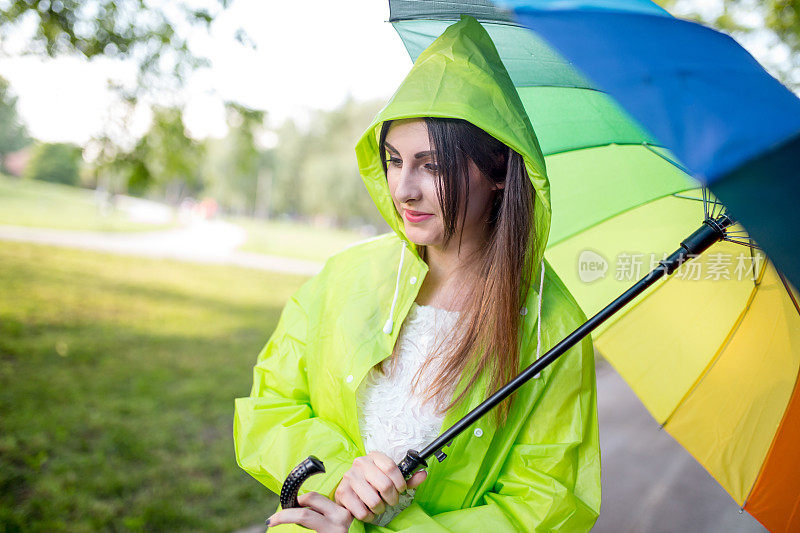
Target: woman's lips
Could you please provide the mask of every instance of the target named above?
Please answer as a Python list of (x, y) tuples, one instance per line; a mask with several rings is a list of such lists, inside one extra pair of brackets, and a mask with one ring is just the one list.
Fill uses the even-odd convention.
[(417, 223), (425, 220), (433, 216), (433, 214), (421, 213), (416, 212), (405, 209), (404, 213), (407, 220), (412, 223)]

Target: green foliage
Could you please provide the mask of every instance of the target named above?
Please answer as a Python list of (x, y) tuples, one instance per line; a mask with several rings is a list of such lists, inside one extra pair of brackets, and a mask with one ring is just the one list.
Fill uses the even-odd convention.
[(25, 170), (25, 178), (34, 179), (69, 185), (78, 185), (80, 180), (80, 166), (82, 159), (82, 151), (80, 147), (67, 143), (42, 143), (34, 147), (30, 160)]
[(178, 204), (183, 197), (196, 195), (203, 189), (202, 168), (201, 170), (204, 145), (191, 138), (186, 131), (183, 119), (183, 109), (175, 107), (154, 107), (151, 127), (130, 152), (116, 153), (103, 164), (99, 165), (98, 171), (108, 176), (118, 175), (123, 177), (125, 188), (129, 193), (142, 195), (147, 192), (160, 193), (169, 203)]
[(260, 195), (259, 180), (268, 170), (266, 161), (257, 145), (256, 138), (263, 128), (265, 112), (249, 108), (233, 102), (226, 102), (226, 118), (229, 130), (225, 138), (219, 141), (209, 141), (207, 147), (207, 157), (204, 168), (205, 182), (208, 186), (206, 193), (212, 195), (232, 212), (245, 215), (253, 215), (263, 199)]
[(359, 102), (349, 98), (337, 109), (330, 111), (317, 111), (312, 118), (308, 131), (302, 131), (290, 120), (278, 130), (279, 142), (274, 151), (275, 175), (271, 197), (275, 199), (275, 211), (306, 216), (322, 215), (340, 225), (369, 223), (385, 226), (366, 190), (357, 168), (354, 151), (355, 143), (385, 102), (381, 101)]
[[(204, 3), (209, 7), (195, 8), (182, 3), (155, 3), (141, 0), (11, 0), (0, 4), (0, 38), (20, 27), (34, 27), (34, 32), (28, 39), (26, 53), (53, 56), (68, 54), (79, 54), (89, 58), (99, 56), (133, 58), (139, 65), (137, 90), (158, 88), (163, 89), (164, 84), (174, 89), (182, 84), (190, 71), (209, 63), (206, 59), (195, 55), (188, 47), (186, 36), (179, 33), (178, 28), (194, 29), (199, 28), (208, 29), (217, 15), (229, 5), (230, 0), (218, 0)], [(242, 30), (238, 30), (240, 42), (249, 42)]]
[(179, 263), (5, 242), (0, 252), (0, 398), (0, 531), (230, 531), (262, 522), (276, 507), (276, 497), (236, 466), (231, 431), (234, 398), (248, 395), (256, 356), (276, 324), (283, 305), (304, 278), (236, 268)]
[(27, 145), (30, 141), (27, 130), (19, 118), (16, 106), (17, 104), (17, 97), (11, 92), (8, 81), (0, 75), (0, 164), (2, 164), (3, 157), (7, 154), (15, 151)]
[(765, 22), (766, 26), (777, 34), (794, 52), (793, 57), (796, 67), (798, 64), (797, 52), (800, 51), (800, 0), (768, 0), (765, 4), (766, 15)]
[(229, 131), (224, 139), (209, 139), (204, 142), (205, 159), (202, 166), (205, 187), (202, 194), (212, 196), (229, 212), (239, 215), (252, 215), (273, 219), (285, 216), (308, 220), (321, 216), (333, 225), (344, 226), (372, 225), (381, 227), (385, 225), (368, 194), (358, 171), (354, 151), (355, 143), (384, 102), (380, 101), (360, 102), (348, 98), (339, 108), (329, 111), (318, 110), (314, 113), (309, 127), (304, 129), (289, 119), (274, 130), (278, 140), (276, 146), (261, 150), (255, 140), (264, 127), (264, 113), (230, 103), (226, 105)]
[(201, 155), (201, 148), (199, 144), (187, 135), (183, 119), (182, 110), (178, 108), (155, 108), (152, 126), (142, 140), (146, 145), (146, 158), (145, 162), (151, 173), (165, 189), (178, 186), (179, 191), (171, 198), (176, 202), (184, 193), (192, 194), (200, 189), (200, 180), (198, 163)]

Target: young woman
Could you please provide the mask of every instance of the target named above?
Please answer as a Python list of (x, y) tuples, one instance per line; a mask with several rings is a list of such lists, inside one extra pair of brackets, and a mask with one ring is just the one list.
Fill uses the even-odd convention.
[(592, 342), (587, 337), (444, 449), (448, 457), (405, 481), (396, 465), (410, 447), (419, 450), (587, 319), (543, 256), (550, 224), (549, 188), (542, 154), (528, 117), (489, 36), (475, 19), (463, 15), (421, 54), (404, 82), (355, 146), (359, 168), (368, 191), (392, 232), (356, 244), (329, 258), (321, 272), (303, 284), (286, 305), (274, 333), (258, 357), (250, 397), (237, 399), (234, 432), (237, 462), (276, 494), (290, 470), (312, 453), (325, 462), (326, 472), (307, 479), (299, 499), (302, 509), (283, 509), (270, 516), (270, 525), (287, 524), (286, 530), (347, 531), (589, 531), (598, 516), (600, 504), (600, 464)]

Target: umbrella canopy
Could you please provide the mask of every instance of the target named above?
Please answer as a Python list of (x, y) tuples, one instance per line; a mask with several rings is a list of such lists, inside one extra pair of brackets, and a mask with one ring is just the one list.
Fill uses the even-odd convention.
[(727, 205), (795, 286), (800, 286), (800, 234), (786, 222), (800, 191), (797, 169), (800, 164), (800, 99), (766, 72), (756, 60), (731, 37), (706, 26), (676, 18), (648, 0), (500, 0), (501, 5), (514, 8), (513, 19), (546, 40), (665, 145), (670, 147), (682, 163)]
[[(778, 530), (800, 527), (793, 513), (800, 500), (800, 459), (793, 453), (800, 441), (800, 391), (797, 382), (800, 359), (800, 311), (798, 293), (779, 273), (761, 250), (723, 240), (670, 276), (659, 281), (592, 333), (595, 345), (629, 383), (656, 419), (718, 480), (731, 496), (766, 526)], [(487, 2), (391, 1), (391, 20), (413, 59), (462, 13), (478, 18), (492, 37), (530, 117), (545, 158), (551, 188), (552, 224), (546, 256), (589, 317), (597, 312), (657, 265), (677, 244), (703, 220), (708, 209), (720, 210), (709, 192), (704, 204), (700, 184), (676, 157), (621, 106), (540, 36), (515, 23), (512, 14)], [(740, 225), (732, 229), (732, 240), (749, 243), (747, 232)], [(653, 8), (651, 2), (633, 2), (644, 10)]]

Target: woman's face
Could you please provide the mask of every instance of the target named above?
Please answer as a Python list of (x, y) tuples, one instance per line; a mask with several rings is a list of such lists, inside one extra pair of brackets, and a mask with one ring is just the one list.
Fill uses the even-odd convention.
[[(423, 119), (414, 118), (393, 121), (387, 133), (385, 143), (388, 185), (395, 207), (403, 220), (405, 233), (409, 240), (417, 244), (441, 248), (444, 238), (444, 222), (436, 191), (437, 169), (428, 135), (427, 125)], [(487, 228), (485, 220), (490, 210), (492, 197), (497, 186), (485, 178), (473, 162), (469, 161), (470, 172), (469, 181), (469, 203), (463, 230), (464, 244), (484, 239)], [(461, 230), (462, 216), (465, 197), (462, 192), (456, 224), (455, 243)]]

